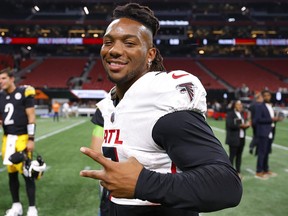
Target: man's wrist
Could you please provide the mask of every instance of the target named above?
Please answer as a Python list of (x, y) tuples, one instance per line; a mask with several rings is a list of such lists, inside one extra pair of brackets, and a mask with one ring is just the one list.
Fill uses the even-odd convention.
[(29, 135), (28, 140), (33, 141), (34, 141), (34, 136), (30, 136)]
[(35, 136), (36, 124), (34, 123), (31, 123), (27, 124), (27, 133), (29, 137), (34, 137)]

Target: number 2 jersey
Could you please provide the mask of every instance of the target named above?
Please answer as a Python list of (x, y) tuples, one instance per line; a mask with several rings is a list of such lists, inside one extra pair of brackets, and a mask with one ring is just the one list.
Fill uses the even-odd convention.
[[(152, 130), (158, 119), (167, 114), (178, 111), (187, 110), (195, 111), (203, 115), (206, 111), (206, 92), (198, 78), (184, 71), (173, 71), (169, 73), (163, 72), (149, 72), (136, 81), (128, 90), (117, 106), (114, 106), (111, 96), (99, 102), (97, 106), (100, 110), (104, 119), (104, 141), (102, 148), (104, 156), (108, 157), (115, 161), (124, 161), (133, 155), (146, 169), (162, 173), (175, 173), (177, 169), (174, 165), (164, 149), (155, 142), (152, 137)], [(118, 204), (131, 205), (153, 205), (152, 203), (135, 199), (117, 199), (112, 197), (112, 201)]]
[(0, 113), (2, 117), (2, 122), (4, 134), (11, 134), (16, 135), (27, 134), (27, 128), (28, 120), (26, 112), (26, 108), (34, 107), (34, 103), (35, 89), (31, 86), (20, 86), (15, 89), (12, 93), (8, 94), (4, 91), (0, 92)]

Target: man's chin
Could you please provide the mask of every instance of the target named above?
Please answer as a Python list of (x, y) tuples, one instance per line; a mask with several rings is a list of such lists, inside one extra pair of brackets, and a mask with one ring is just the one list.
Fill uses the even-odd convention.
[(119, 84), (124, 83), (124, 79), (123, 78), (119, 78), (110, 76), (108, 76), (109, 81), (110, 81), (115, 84)]

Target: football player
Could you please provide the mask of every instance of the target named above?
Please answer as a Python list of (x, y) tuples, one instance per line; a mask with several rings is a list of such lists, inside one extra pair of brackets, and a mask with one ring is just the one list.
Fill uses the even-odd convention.
[(134, 3), (130, 3), (123, 6), (118, 6), (114, 11), (113, 20), (106, 29), (101, 50), (101, 56), (104, 67), (110, 80), (117, 85), (108, 96), (97, 104), (104, 120), (104, 140), (102, 146), (103, 154), (85, 147), (81, 147), (81, 151), (103, 166), (103, 170), (82, 170), (79, 175), (100, 180), (100, 184), (110, 192), (110, 199), (109, 206), (110, 216), (136, 216), (140, 215), (159, 216), (185, 215), (196, 216), (200, 212), (209, 212), (236, 206), (240, 202), (242, 194), (242, 187), (241, 180), (232, 166), (222, 145), (215, 136), (205, 120), (206, 104), (206, 92), (198, 78), (187, 72), (179, 70), (168, 73), (164, 71), (161, 55), (153, 44), (153, 38), (159, 28), (159, 23), (153, 12), (147, 7)]
[(102, 115), (99, 109), (97, 109), (94, 114), (91, 120), (91, 122), (95, 125), (92, 133), (91, 144), (90, 148), (96, 151), (101, 152), (101, 147), (103, 140), (104, 127), (104, 123), (103, 120)]
[[(99, 109), (96, 109), (96, 110), (91, 120), (91, 122), (95, 125), (92, 134), (91, 143), (90, 148), (94, 150), (94, 151), (101, 152), (101, 147), (103, 142), (104, 124), (102, 115)], [(109, 206), (108, 204), (109, 200), (108, 198), (109, 194), (107, 190), (100, 185), (99, 190), (100, 199), (99, 212), (98, 216), (109, 216)]]
[(19, 185), (18, 173), (22, 174), (25, 180), (27, 194), (29, 203), (29, 207), (27, 212), (27, 216), (37, 216), (38, 214), (35, 205), (35, 179), (28, 176), (23, 175), (23, 162), (13, 164), (8, 158), (16, 152), (21, 152), (26, 151), (29, 158), (31, 159), (34, 148), (35, 124), (35, 114), (34, 101), (35, 89), (31, 86), (22, 86), (16, 87), (13, 70), (6, 68), (0, 72), (0, 83), (2, 91), (0, 94), (0, 112), (4, 133), (2, 143), (2, 152), (3, 164), (8, 166), (7, 167), (9, 178), (9, 185), (13, 203), (11, 208), (7, 210), (5, 215), (8, 216), (22, 215), (23, 211), (19, 196)]

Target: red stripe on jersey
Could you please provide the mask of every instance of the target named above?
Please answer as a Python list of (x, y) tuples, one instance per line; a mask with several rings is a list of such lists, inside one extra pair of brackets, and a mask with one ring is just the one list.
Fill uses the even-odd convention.
[(172, 161), (171, 166), (171, 172), (172, 174), (176, 173), (176, 166)]

